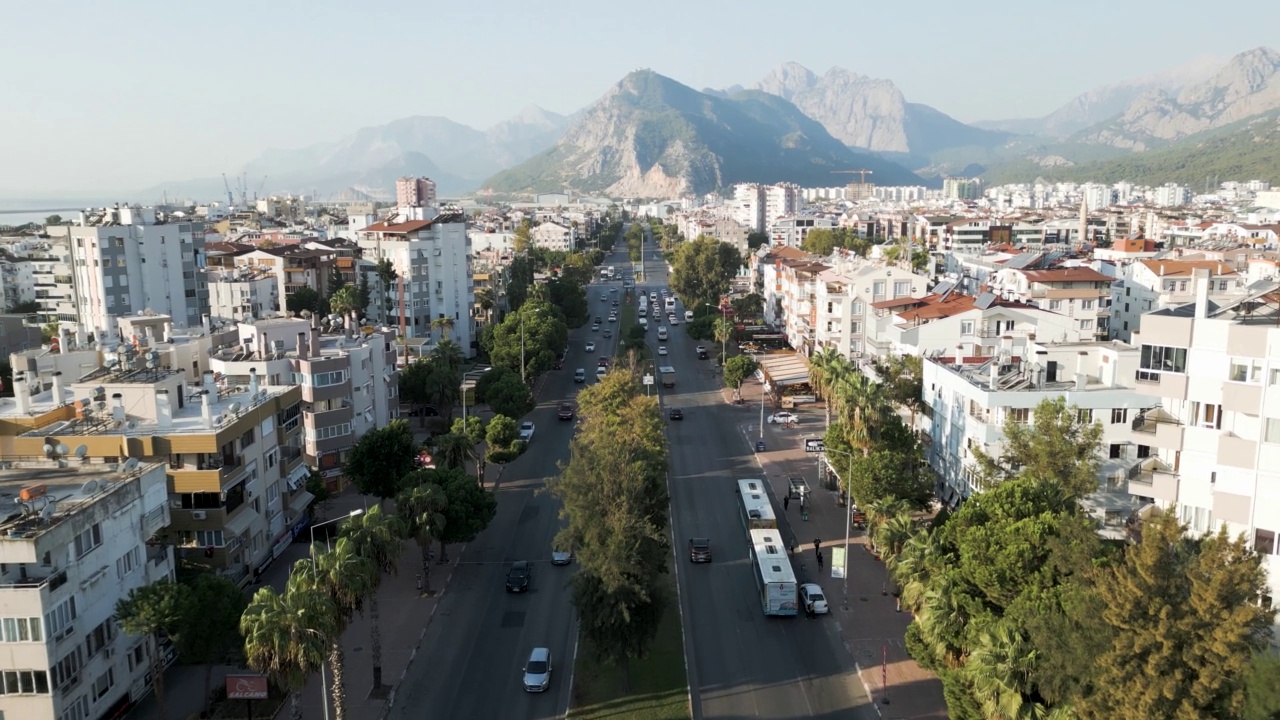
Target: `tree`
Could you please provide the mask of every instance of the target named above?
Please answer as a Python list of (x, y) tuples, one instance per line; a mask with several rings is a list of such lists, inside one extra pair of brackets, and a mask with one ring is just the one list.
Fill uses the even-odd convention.
[(731, 306), (737, 319), (741, 320), (755, 318), (759, 317), (763, 312), (764, 304), (764, 300), (762, 296), (756, 293), (750, 293), (750, 294), (731, 300)]
[(399, 374), (398, 382), (399, 394), (402, 400), (408, 404), (419, 413), (420, 427), (426, 427), (426, 414), (422, 411), (424, 407), (432, 402), (434, 390), (433, 381), (434, 365), (425, 358), (419, 358), (405, 367)]
[(396, 305), (393, 286), (398, 278), (398, 274), (391, 260), (387, 258), (380, 258), (377, 263), (374, 271), (379, 281), (379, 292), (381, 299), (379, 316), (384, 324), (392, 324), (393, 310)]
[(291, 719), (302, 720), (300, 693), (307, 683), (308, 676), (320, 668), (326, 660), (329, 640), (337, 631), (337, 610), (327, 594), (310, 580), (299, 581), (298, 568), (308, 566), (304, 563), (295, 566), (282, 595), (269, 586), (259, 588), (239, 621), (239, 630), (244, 639), (244, 653), (249, 667), (272, 677), (277, 684), (290, 692)]
[(1076, 407), (1067, 405), (1062, 396), (1042, 401), (1033, 411), (1030, 424), (1019, 423), (1012, 415), (1007, 416), (1003, 428), (1005, 438), (1002, 455), (998, 458), (991, 457), (979, 448), (973, 450), (979, 464), (981, 480), (985, 487), (1020, 474), (1055, 482), (1060, 488), (1063, 501), (1074, 501), (1097, 490), (1102, 426), (1087, 420)]
[(286, 304), (286, 308), (290, 313), (298, 315), (305, 311), (317, 311), (321, 301), (321, 297), (318, 291), (308, 286), (303, 286), (295, 290), (292, 294), (287, 297)]
[(476, 305), (483, 312), (486, 325), (493, 323), (493, 313), (497, 306), (497, 301), (493, 288), (489, 287), (481, 287), (474, 290), (474, 298)]
[(806, 235), (802, 241), (801, 248), (807, 252), (822, 256), (830, 255), (836, 247), (845, 247), (844, 230), (837, 228), (812, 228)]
[(360, 292), (356, 287), (349, 285), (344, 285), (333, 293), (329, 300), (330, 308), (333, 313), (343, 316), (346, 320), (346, 336), (351, 337), (352, 333), (358, 325), (360, 314), (366, 306), (360, 303)]
[(573, 579), (573, 601), (578, 611), (581, 631), (591, 642), (604, 663), (621, 665), (625, 691), (630, 691), (629, 660), (646, 657), (656, 635), (667, 603), (665, 597), (655, 590), (641, 587), (641, 583), (632, 583), (611, 591), (599, 576), (588, 572), (577, 572)]
[(236, 584), (226, 578), (206, 572), (199, 574), (189, 586), (187, 602), (183, 603), (183, 614), (178, 623), (176, 635), (179, 654), (185, 661), (205, 666), (204, 684), (205, 712), (209, 710), (213, 666), (227, 661), (239, 642), (238, 625), (246, 607), (245, 598)]
[(431, 321), (431, 328), (439, 333), (443, 341), (451, 341), (451, 337), (454, 326), (454, 320), (446, 316), (442, 316)]
[(508, 267), (507, 297), (509, 310), (514, 312), (520, 309), (528, 297), (529, 290), (534, 282), (534, 271), (530, 259), (524, 255), (518, 255), (512, 259)]
[(752, 376), (757, 371), (757, 363), (750, 355), (739, 355), (730, 359), (725, 363), (723, 373), (725, 383), (727, 387), (734, 389), (736, 398), (740, 396), (741, 384), (746, 378)]
[(376, 692), (385, 686), (382, 681), (382, 649), (380, 627), (380, 611), (378, 589), (384, 574), (396, 574), (402, 547), (402, 539), (408, 534), (405, 522), (399, 516), (383, 514), (380, 506), (374, 506), (365, 513), (350, 519), (341, 525), (340, 537), (348, 538), (353, 544), (355, 553), (371, 561), (377, 570), (371, 577), (370, 591), (368, 595), (371, 639), (371, 657), (373, 676), (373, 687)]
[(528, 252), (532, 246), (532, 238), (531, 233), (532, 225), (529, 219), (524, 219), (515, 230), (513, 236), (513, 248), (516, 254), (523, 254)]
[(312, 563), (300, 562), (293, 565), (292, 574), (298, 576), (299, 582), (310, 583), (327, 595), (335, 611), (333, 632), (328, 638), (328, 662), (331, 674), (330, 692), (334, 707), (334, 720), (345, 720), (346, 708), (344, 651), (340, 640), (354, 613), (362, 608), (364, 600), (375, 590), (380, 570), (372, 559), (360, 555), (351, 539), (339, 536), (331, 550), (322, 549), (318, 544), (311, 547)]
[(8, 313), (11, 314), (23, 314), (23, 315), (39, 313), (41, 310), (40, 304), (34, 300), (29, 300), (16, 303), (9, 308)]
[(770, 239), (767, 233), (753, 231), (747, 234), (747, 240), (746, 238), (748, 250), (753, 251), (769, 243)]
[(1280, 720), (1280, 656), (1271, 651), (1261, 651), (1254, 654), (1246, 680), (1247, 697), (1243, 716), (1244, 720)]
[(510, 450), (512, 446), (518, 438), (518, 426), (512, 418), (500, 413), (490, 419), (486, 431), (486, 437), (487, 453), (491, 461), (498, 461), (493, 455)]
[(572, 253), (566, 257), (565, 261), (561, 268), (560, 276), (563, 281), (582, 289), (591, 282), (595, 273), (595, 268), (589, 257), (583, 253)]
[(514, 371), (510, 368), (498, 366), (499, 367), (492, 367), (481, 375), (476, 381), (474, 391), (477, 402), (488, 403), (488, 390), (503, 379), (509, 377), (519, 380), (518, 372)]
[(533, 409), (535, 405), (530, 389), (517, 378), (513, 376), (509, 376), (490, 387), (486, 395), (489, 406), (497, 414), (515, 418), (521, 417)]
[(409, 533), (418, 544), (421, 554), (421, 571), (422, 589), (427, 595), (431, 594), (430, 583), (430, 543), (441, 539), (446, 519), (444, 513), (449, 501), (439, 486), (429, 481), (426, 470), (418, 470), (406, 477), (406, 486), (397, 497), (396, 504), (399, 514), (406, 519)]
[(118, 600), (115, 607), (115, 619), (125, 633), (146, 638), (149, 645), (149, 656), (152, 662), (151, 676), (161, 719), (166, 717), (164, 686), (164, 658), (159, 645), (159, 638), (162, 633), (172, 638), (176, 636), (183, 620), (187, 616), (190, 599), (189, 587), (165, 579), (158, 582), (132, 589), (126, 597)]
[(568, 344), (568, 330), (563, 314), (555, 306), (537, 299), (531, 299), (520, 306), (519, 310), (508, 314), (503, 322), (494, 327), (490, 359), (495, 366), (504, 366), (514, 371), (517, 375), (521, 375), (522, 345), (525, 375), (531, 380), (541, 373), (550, 370), (559, 354)]
[(468, 455), (476, 464), (476, 475), (477, 481), (483, 483), (485, 475), (485, 453), (478, 449), (479, 445), (485, 441), (486, 435), (485, 421), (474, 415), (464, 418), (455, 418), (450, 433), (465, 438), (468, 444)]
[(695, 307), (705, 303), (718, 304), (722, 296), (728, 293), (732, 280), (743, 265), (742, 257), (733, 246), (708, 236), (702, 235), (678, 247), (671, 262), (673, 271), (670, 281), (671, 286), (688, 307)]
[(435, 449), (433, 456), (436, 465), (441, 468), (465, 471), (465, 463), (470, 454), (472, 445), (470, 439), (464, 435), (457, 434), (450, 432), (434, 439)]
[(911, 355), (904, 356), (890, 355), (876, 368), (884, 381), (887, 400), (910, 410), (912, 415), (912, 425), (914, 425), (915, 416), (923, 407), (922, 393), (923, 389), (923, 370), (921, 357)]
[(1140, 542), (1129, 549), (1122, 564), (1102, 574), (1097, 584), (1105, 605), (1103, 615), (1114, 631), (1110, 648), (1098, 660), (1099, 671), (1093, 694), (1080, 703), (1080, 717), (1124, 720), (1159, 717), (1180, 719), (1239, 717), (1246, 706), (1246, 676), (1254, 654), (1266, 645), (1264, 630), (1270, 627), (1275, 610), (1265, 609), (1256, 601), (1265, 592), (1266, 582), (1261, 556), (1250, 549), (1242, 536), (1230, 539), (1225, 528), (1199, 541), (1186, 536), (1187, 529), (1170, 513), (1157, 511), (1142, 522)]
[(60, 225), (63, 223), (63, 219), (60, 215), (56, 214), (51, 215), (46, 217), (44, 223), (46, 225)]
[(463, 471), (436, 468), (418, 471), (415, 480), (438, 486), (445, 499), (445, 505), (440, 511), (444, 518), (444, 524), (437, 535), (440, 545), (442, 563), (447, 561), (447, 545), (472, 541), (491, 522), (496, 510), (496, 500), (493, 493), (483, 487)]
[(400, 489), (402, 479), (416, 468), (418, 448), (408, 424), (402, 420), (393, 420), (386, 426), (369, 431), (353, 447), (344, 468), (344, 473), (363, 494), (374, 495), (383, 500), (394, 496)]
[(547, 295), (547, 301), (561, 311), (565, 324), (569, 327), (575, 328), (584, 325), (589, 318), (589, 310), (584, 287), (562, 279), (554, 279), (537, 287), (546, 289)]

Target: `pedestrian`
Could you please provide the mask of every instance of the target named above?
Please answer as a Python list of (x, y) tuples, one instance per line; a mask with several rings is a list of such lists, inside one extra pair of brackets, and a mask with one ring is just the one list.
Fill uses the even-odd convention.
[(796, 555), (797, 550), (797, 546), (793, 539), (793, 541), (790, 546), (790, 553), (792, 556)]
[(811, 600), (806, 605), (806, 616), (810, 619), (816, 619), (816, 609), (814, 604)]
[(816, 539), (813, 541), (814, 549), (815, 547), (815, 552), (820, 552), (821, 543), (820, 539)]
[(784, 496), (784, 511), (787, 511), (789, 508), (789, 504), (790, 496), (789, 494)]
[(820, 571), (823, 564), (823, 554), (820, 550), (817, 553), (817, 564)]

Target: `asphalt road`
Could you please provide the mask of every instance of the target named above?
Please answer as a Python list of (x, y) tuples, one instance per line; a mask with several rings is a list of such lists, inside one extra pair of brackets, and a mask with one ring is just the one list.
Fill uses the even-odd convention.
[[(592, 332), (590, 324), (570, 332), (569, 354), (562, 370), (548, 372), (539, 394), (537, 408), (527, 417), (535, 422), (535, 436), (528, 450), (504, 469), (497, 491), (497, 512), (489, 527), (467, 546), (417, 655), (399, 689), (391, 718), (422, 720), (544, 719), (565, 717), (578, 633), (568, 584), (574, 568), (550, 565), (553, 538), (561, 526), (558, 500), (538, 491), (567, 456), (574, 423), (558, 421), (558, 405), (586, 386), (573, 383), (573, 370), (584, 367), (591, 383), (598, 356), (615, 354), (618, 324), (605, 322), (615, 337), (605, 340), (602, 332)], [(532, 647), (547, 646), (553, 654), (552, 686), (542, 694), (525, 693), (522, 683), (523, 666)], [(534, 562), (534, 585), (526, 595), (505, 592), (505, 572), (515, 560)], [(616, 282), (592, 285), (586, 290), (590, 314), (607, 317), (610, 301), (600, 301), (601, 294), (623, 284)], [(605, 265), (628, 267), (625, 250), (606, 260)], [(587, 341), (596, 342), (595, 352), (585, 352)]]
[[(669, 363), (677, 370), (676, 386), (663, 391), (664, 408), (682, 407), (686, 419), (669, 424), (670, 468), (674, 539), (686, 649), (695, 718), (878, 718), (857, 685), (853, 658), (846, 652), (830, 616), (813, 622), (804, 618), (770, 618), (763, 614), (739, 514), (736, 480), (761, 476), (741, 427), (758, 423), (759, 407), (734, 407), (724, 403), (720, 393), (721, 381), (714, 360), (697, 360), (695, 346), (704, 344), (714, 353), (713, 342), (692, 340), (684, 331), (683, 304), (676, 306), (680, 322), (666, 343)], [(709, 564), (691, 564), (686, 551), (688, 537), (711, 537), (714, 560)], [(646, 249), (646, 289), (667, 286), (666, 264)], [(808, 581), (817, 568), (794, 563), (798, 582)], [(783, 538), (792, 537), (784, 519)], [(650, 335), (650, 344), (657, 347), (656, 335)]]

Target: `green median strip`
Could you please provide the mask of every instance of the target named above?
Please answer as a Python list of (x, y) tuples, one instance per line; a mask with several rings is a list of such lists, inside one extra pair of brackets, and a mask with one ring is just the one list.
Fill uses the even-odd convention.
[[(618, 337), (617, 349), (615, 355), (621, 359), (626, 359), (628, 355), (626, 343), (630, 329), (638, 324), (638, 297), (632, 292), (623, 292), (620, 302), (617, 327)], [(647, 344), (637, 351), (637, 362), (651, 360), (652, 354)]]
[(648, 657), (629, 661), (629, 678), (625, 676), (621, 666), (603, 664), (597, 659), (594, 647), (582, 636), (575, 663), (573, 696), (568, 717), (577, 720), (683, 720), (690, 718), (687, 677), (684, 660), (681, 620), (674, 580), (673, 567), (663, 577), (657, 590), (667, 596), (667, 604)]

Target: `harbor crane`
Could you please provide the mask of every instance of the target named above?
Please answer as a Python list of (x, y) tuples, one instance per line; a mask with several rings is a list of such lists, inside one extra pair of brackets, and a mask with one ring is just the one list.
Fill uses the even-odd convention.
[(222, 178), (224, 182), (224, 187), (226, 191), (228, 204), (228, 210), (235, 207), (234, 197), (229, 183), (225, 174), (226, 173), (222, 173)]

